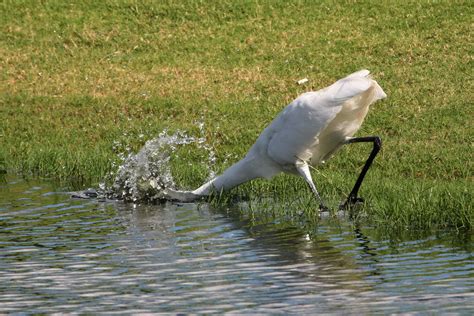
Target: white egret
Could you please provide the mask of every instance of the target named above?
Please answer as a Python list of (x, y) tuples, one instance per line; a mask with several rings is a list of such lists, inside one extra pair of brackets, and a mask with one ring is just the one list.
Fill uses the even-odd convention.
[(227, 169), (220, 175), (193, 191), (177, 191), (169, 189), (165, 190), (165, 195), (169, 198), (185, 202), (192, 201), (212, 193), (230, 189), (255, 178), (269, 178), (281, 172), (299, 175), (303, 177), (319, 201), (321, 210), (326, 208), (311, 177), (309, 165), (316, 166), (326, 161), (344, 144), (363, 142), (373, 142), (373, 149), (343, 207), (347, 207), (361, 200), (358, 196), (358, 192), (365, 175), (381, 146), (381, 141), (379, 137), (375, 136), (356, 138), (352, 137), (360, 127), (372, 103), (387, 96), (375, 80), (371, 79), (369, 70), (360, 70), (338, 81), (326, 88), (313, 92), (308, 92), (301, 95), (290, 104), (268, 125), (260, 135), (245, 157)]

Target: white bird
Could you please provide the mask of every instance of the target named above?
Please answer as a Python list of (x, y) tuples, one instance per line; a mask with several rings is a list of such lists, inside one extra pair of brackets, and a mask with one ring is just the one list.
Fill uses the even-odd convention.
[(319, 201), (321, 209), (326, 209), (314, 183), (309, 169), (310, 165), (316, 166), (326, 161), (344, 144), (359, 142), (373, 142), (374, 147), (346, 201), (342, 206), (347, 207), (363, 199), (357, 197), (358, 191), (365, 175), (381, 146), (381, 141), (379, 137), (375, 136), (356, 138), (352, 137), (360, 127), (372, 103), (387, 96), (375, 80), (371, 79), (369, 70), (360, 70), (319, 91), (304, 93), (287, 106), (262, 132), (245, 157), (227, 169), (220, 175), (193, 191), (177, 191), (170, 189), (165, 190), (165, 197), (184, 202), (192, 201), (208, 195), (212, 193), (230, 189), (255, 178), (270, 178), (282, 172), (299, 175), (303, 177)]

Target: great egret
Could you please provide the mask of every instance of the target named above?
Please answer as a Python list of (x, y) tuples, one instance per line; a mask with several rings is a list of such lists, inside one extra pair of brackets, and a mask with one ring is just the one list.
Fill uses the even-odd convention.
[(245, 157), (227, 169), (220, 175), (193, 191), (177, 191), (167, 188), (164, 193), (166, 197), (184, 202), (192, 201), (212, 193), (230, 189), (243, 183), (256, 178), (269, 178), (281, 172), (299, 175), (303, 177), (319, 201), (321, 210), (326, 208), (312, 179), (309, 166), (321, 164), (331, 157), (342, 145), (360, 142), (373, 142), (373, 148), (352, 190), (343, 206), (347, 207), (361, 200), (358, 196), (358, 192), (365, 175), (381, 146), (381, 140), (378, 136), (360, 137), (356, 138), (352, 137), (360, 127), (372, 103), (387, 96), (375, 80), (371, 79), (369, 70), (360, 70), (338, 81), (326, 88), (313, 92), (308, 92), (301, 95), (285, 108), (264, 130), (260, 135)]

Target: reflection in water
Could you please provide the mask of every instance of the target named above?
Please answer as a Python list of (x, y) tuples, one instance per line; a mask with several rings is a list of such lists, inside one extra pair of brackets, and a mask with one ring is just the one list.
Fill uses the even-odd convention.
[(374, 240), (375, 231), (368, 228), (353, 229), (349, 224), (332, 225), (323, 222), (311, 238), (299, 227), (275, 220), (249, 221), (240, 210), (219, 211), (192, 204), (177, 205), (173, 204), (140, 206), (118, 203), (102, 203), (85, 200), (71, 200), (67, 194), (58, 193), (45, 183), (29, 183), (22, 181), (11, 181), (0, 186), (0, 313), (26, 311), (34, 313), (67, 312), (155, 312), (218, 313), (227, 312), (250, 313), (289, 313), (293, 314), (336, 313), (360, 314), (422, 311), (467, 312), (474, 308), (474, 262), (471, 250), (472, 242), (470, 235), (461, 248), (441, 236), (401, 242), (395, 245), (385, 240)]

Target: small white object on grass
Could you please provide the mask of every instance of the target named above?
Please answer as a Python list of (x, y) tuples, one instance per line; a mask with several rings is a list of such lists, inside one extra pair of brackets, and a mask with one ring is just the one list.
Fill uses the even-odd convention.
[(301, 85), (306, 83), (310, 80), (308, 78), (304, 78), (297, 81), (298, 86), (299, 85)]

